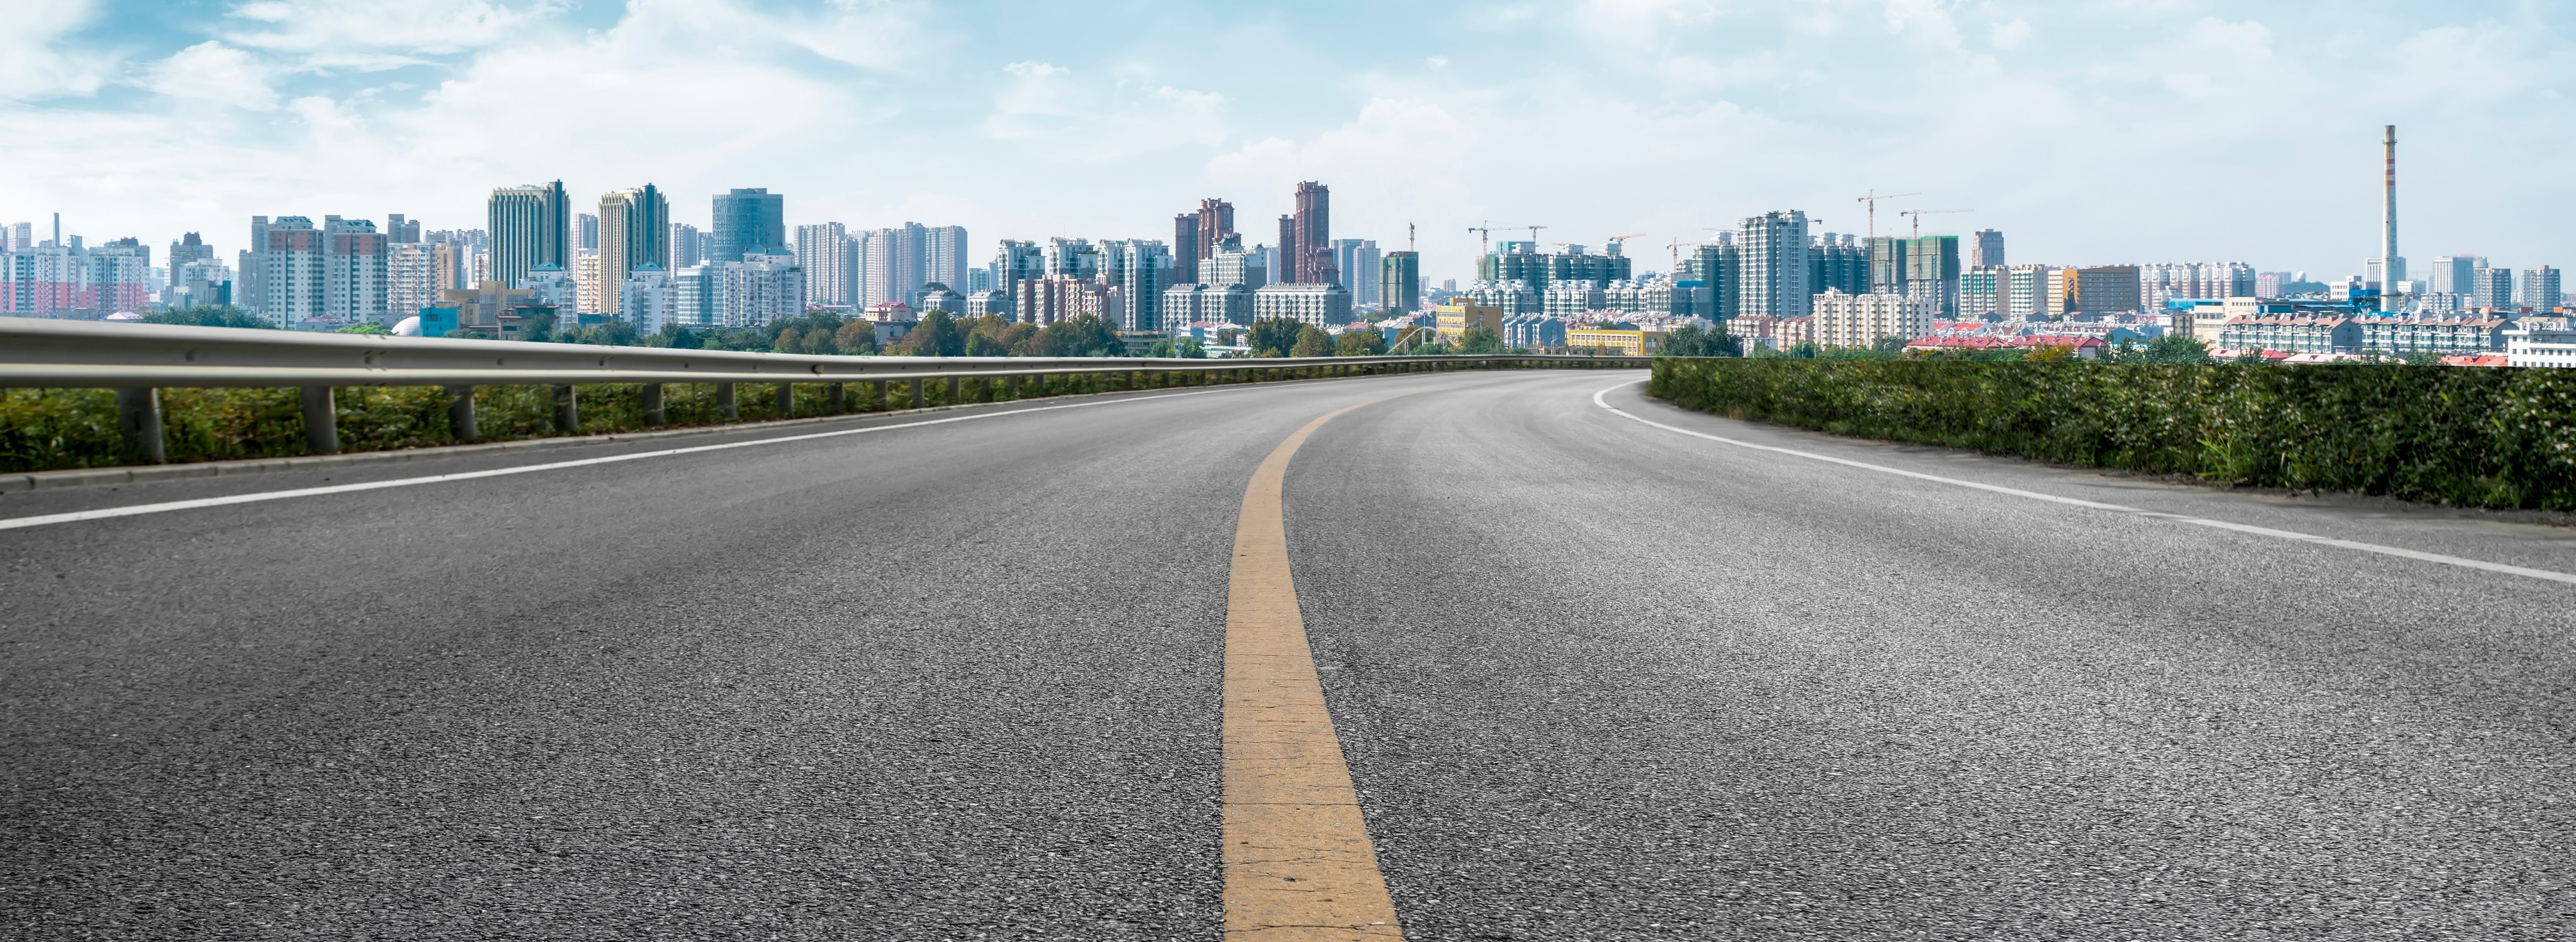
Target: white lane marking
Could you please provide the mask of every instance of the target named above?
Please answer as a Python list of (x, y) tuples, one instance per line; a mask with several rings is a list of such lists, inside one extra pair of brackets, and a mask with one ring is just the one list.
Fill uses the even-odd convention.
[(618, 455), (487, 470), (136, 505), (6, 519), (0, 519), (0, 530), (21, 529), (48, 525), (323, 495), (450, 482), (621, 462), (911, 428), (1064, 409), (1121, 404), (1234, 391), (1226, 388), (1100, 401), (1041, 406), (902, 423)]
[(2077, 507), (2121, 513), (2255, 535), (2342, 548), (2575, 585), (2576, 575), (2282, 530), (2066, 497), (1923, 473), (1798, 450), (1748, 442), (1700, 432), (1650, 420), (1607, 404), (1606, 393), (1644, 380), (1632, 380), (1595, 392), (1594, 403), (1613, 414), (1661, 429), (1744, 448), (1772, 452), (1910, 478)]

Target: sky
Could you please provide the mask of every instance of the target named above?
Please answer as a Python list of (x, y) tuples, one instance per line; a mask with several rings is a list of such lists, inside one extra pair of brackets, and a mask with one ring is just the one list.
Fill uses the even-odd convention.
[(1863, 232), (1863, 192), (1923, 194), (1880, 204), (1877, 232), (1906, 230), (1900, 208), (1974, 210), (1923, 217), (1924, 233), (2001, 229), (2012, 263), (2240, 262), (2327, 279), (2357, 273), (2378, 247), (2381, 125), (2399, 125), (2401, 254), (2415, 261), (2464, 252), (2510, 267), (2576, 264), (2569, 155), (2576, 152), (2576, 4), (2527, 2), (2200, 2), (2196, 0), (1560, 0), (1546, 3), (1296, 2), (915, 3), (898, 0), (0, 0), (0, 222), (31, 221), (99, 241), (132, 234), (158, 247), (198, 230), (228, 256), (246, 239), (249, 215), (409, 216), (435, 228), (481, 228), (492, 187), (560, 179), (586, 207), (601, 193), (652, 182), (672, 194), (676, 220), (705, 225), (713, 193), (744, 186), (784, 193), (788, 223), (966, 225), (980, 260), (999, 238), (1165, 238), (1202, 196), (1231, 199), (1248, 241), (1271, 241), (1301, 179), (1332, 188), (1332, 235), (1404, 248), (1412, 225), (1428, 279), (1468, 277), (1481, 226), (1545, 226), (1538, 238), (1595, 246), (1620, 234), (1642, 269), (1666, 270), (1672, 247), (1766, 210), (1804, 209), (1822, 231)]

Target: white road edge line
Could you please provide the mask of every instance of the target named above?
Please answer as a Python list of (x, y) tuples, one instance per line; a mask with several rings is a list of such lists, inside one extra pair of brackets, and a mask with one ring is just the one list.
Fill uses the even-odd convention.
[(1597, 391), (1593, 397), (1595, 404), (1616, 415), (1660, 429), (1748, 449), (1766, 451), (1910, 478), (2071, 506), (2127, 514), (2280, 539), (2310, 543), (2575, 585), (2576, 575), (2347, 540), (2054, 495), (1934, 475), (1814, 453), (1732, 439), (1657, 422), (1611, 406), (1605, 399), (1607, 393), (1645, 380), (1631, 380)]
[(894, 430), (1065, 409), (1111, 405), (1228, 392), (1229, 388), (1004, 410), (910, 422), (626, 454), (477, 471), (126, 506), (16, 518), (0, 519), (0, 530), (6, 530), (312, 496), (461, 481), (638, 460)]

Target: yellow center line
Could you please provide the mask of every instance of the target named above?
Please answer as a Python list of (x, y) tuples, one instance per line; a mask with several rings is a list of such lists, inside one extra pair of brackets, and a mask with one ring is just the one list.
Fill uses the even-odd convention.
[(1225, 938), (1231, 941), (1402, 939), (1308, 646), (1285, 545), (1282, 487), (1289, 460), (1310, 435), (1335, 417), (1392, 396), (1328, 412), (1289, 435), (1256, 469), (1242, 502), (1230, 575), (1225, 656), (1224, 777)]

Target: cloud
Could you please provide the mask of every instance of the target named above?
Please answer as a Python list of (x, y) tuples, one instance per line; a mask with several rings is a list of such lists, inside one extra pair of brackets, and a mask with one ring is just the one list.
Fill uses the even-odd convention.
[(1040, 60), (1011, 62), (1000, 69), (1012, 79), (998, 91), (980, 131), (987, 137), (1022, 147), (1041, 157), (1089, 162), (1110, 161), (1174, 147), (1216, 145), (1226, 139), (1225, 98), (1220, 94), (1125, 79), (1086, 80), (1070, 69)]
[(268, 110), (276, 107), (279, 96), (270, 84), (276, 70), (249, 52), (212, 40), (185, 48), (149, 68), (143, 86), (154, 92), (176, 98), (211, 101), (251, 110)]
[(116, 57), (108, 53), (66, 47), (65, 37), (91, 23), (96, 5), (90, 0), (43, 0), (9, 4), (0, 14), (7, 24), (0, 31), (0, 99), (33, 101), (67, 95), (82, 96), (93, 94), (106, 82), (118, 64)]
[(569, 4), (550, 0), (514, 6), (478, 0), (260, 0), (239, 5), (227, 15), (247, 25), (227, 32), (226, 39), (241, 47), (316, 55), (392, 50), (424, 54), (450, 54), (494, 45), (520, 37), (532, 27), (563, 12)]

